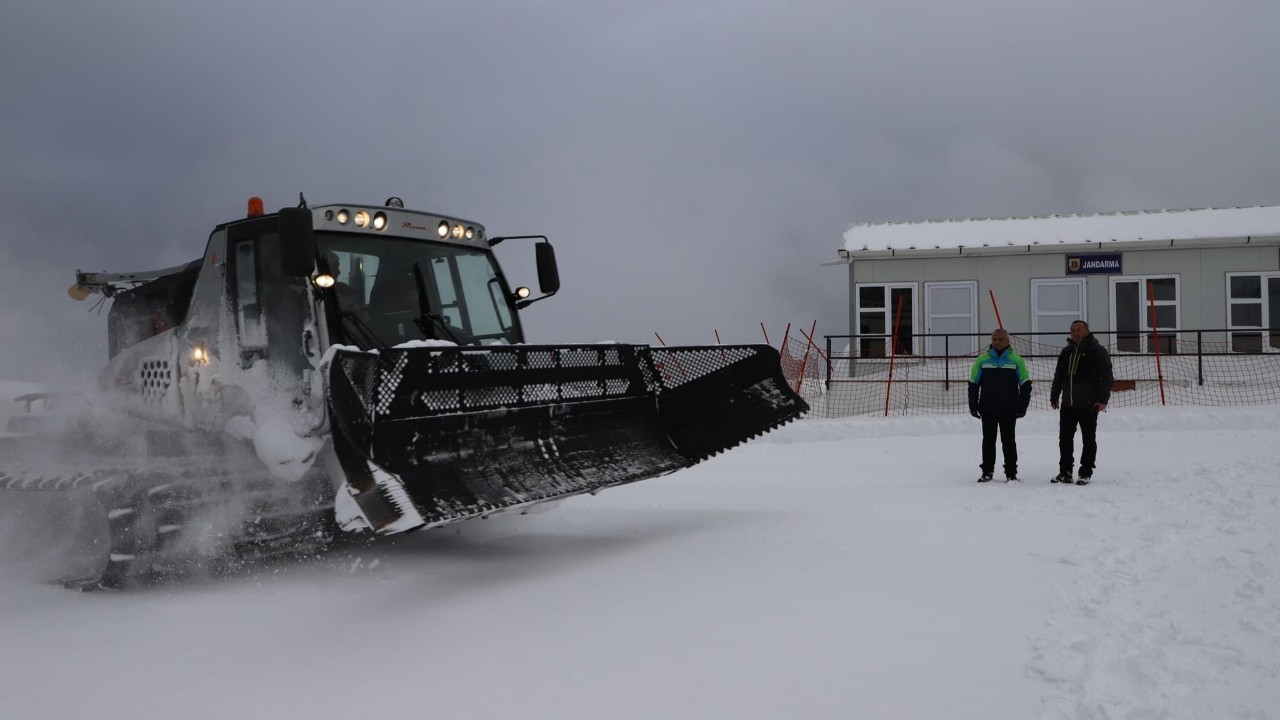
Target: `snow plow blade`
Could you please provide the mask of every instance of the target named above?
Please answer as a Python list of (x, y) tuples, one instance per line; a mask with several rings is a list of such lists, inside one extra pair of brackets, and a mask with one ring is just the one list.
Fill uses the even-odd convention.
[(564, 346), (417, 347), (385, 349), (378, 354), (338, 350), (328, 369), (328, 398), (335, 448), (348, 478), (349, 491), (375, 531), (384, 534), (435, 526), (659, 476), (690, 466), (801, 416), (809, 406), (787, 386), (776, 350), (764, 345), (657, 348), (640, 345), (603, 344)]

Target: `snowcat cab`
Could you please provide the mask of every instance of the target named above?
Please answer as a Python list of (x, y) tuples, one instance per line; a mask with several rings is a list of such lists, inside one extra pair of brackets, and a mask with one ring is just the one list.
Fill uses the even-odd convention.
[[(73, 298), (98, 293), (115, 300), (109, 316), (109, 361), (99, 380), (105, 397), (75, 427), (84, 437), (20, 438), (0, 444), (0, 489), (88, 491), (101, 507), (111, 537), (104, 572), (78, 584), (116, 587), (215, 554), (240, 557), (308, 549), (326, 543), (331, 527), (387, 534), (448, 524), (670, 473), (700, 461), (796, 418), (809, 409), (784, 381), (777, 353), (766, 345), (655, 348), (625, 344), (525, 345), (518, 311), (560, 290), (554, 251), (544, 236), (490, 237), (482, 224), (451, 216), (407, 210), (394, 198), (381, 207), (352, 204), (289, 208), (267, 215), (255, 197), (246, 218), (215, 227), (202, 258), (176, 268), (144, 273), (77, 273)], [(515, 239), (535, 241), (540, 295), (508, 285), (492, 247)]]

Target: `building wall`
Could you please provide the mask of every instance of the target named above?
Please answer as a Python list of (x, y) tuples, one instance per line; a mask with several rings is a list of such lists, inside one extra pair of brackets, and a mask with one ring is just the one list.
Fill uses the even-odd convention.
[[(998, 326), (990, 295), (993, 291), (1004, 326), (1016, 333), (1031, 330), (1031, 280), (1085, 277), (1087, 318), (1093, 330), (1111, 330), (1111, 275), (1097, 274), (1069, 277), (1066, 273), (1066, 255), (1090, 253), (1024, 253), (1001, 255), (969, 255), (859, 259), (855, 253), (849, 268), (849, 334), (857, 334), (856, 285), (862, 283), (916, 283), (918, 301), (915, 311), (916, 332), (925, 333), (924, 283), (951, 281), (977, 281), (978, 331), (985, 332)], [(1180, 328), (1213, 329), (1227, 327), (1226, 273), (1248, 271), (1280, 271), (1280, 249), (1273, 245), (1235, 247), (1148, 249), (1122, 252), (1122, 276), (1177, 275), (1179, 279)]]
[(1246, 247), (1242, 248), (1225, 248), (1218, 252), (1205, 252), (1202, 257), (1200, 270), (1201, 274), (1202, 292), (1199, 305), (1201, 321), (1199, 325), (1184, 323), (1184, 327), (1223, 328), (1227, 323), (1227, 292), (1226, 275), (1230, 272), (1252, 271), (1271, 272), (1280, 270), (1280, 247)]

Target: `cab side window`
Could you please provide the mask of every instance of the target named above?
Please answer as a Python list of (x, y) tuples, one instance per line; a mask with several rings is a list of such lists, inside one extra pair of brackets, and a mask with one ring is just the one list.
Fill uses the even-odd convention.
[(266, 344), (266, 334), (264, 328), (258, 285), (258, 277), (255, 244), (253, 240), (242, 240), (235, 244), (235, 266), (234, 270), (236, 294), (237, 319), (240, 329), (241, 343), (244, 348), (264, 348)]

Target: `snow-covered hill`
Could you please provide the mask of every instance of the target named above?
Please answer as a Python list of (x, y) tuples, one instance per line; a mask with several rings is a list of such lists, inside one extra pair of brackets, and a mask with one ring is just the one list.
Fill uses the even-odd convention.
[(1091, 487), (1049, 485), (1057, 454), (1055, 415), (1034, 413), (1018, 425), (1024, 483), (977, 485), (980, 426), (968, 417), (802, 421), (688, 471), (564, 503), (548, 514), (487, 520), (367, 546), (350, 545), (308, 562), (276, 564), (231, 579), (191, 581), (140, 592), (80, 595), (41, 582), (14, 549), (23, 543), (4, 532), (10, 555), (0, 565), (0, 705), (13, 718), (351, 718), (355, 717), (702, 718), (1269, 718), (1280, 708), (1280, 484), (1279, 407), (1245, 409), (1149, 408), (1108, 412), (1101, 420), (1098, 476)]

